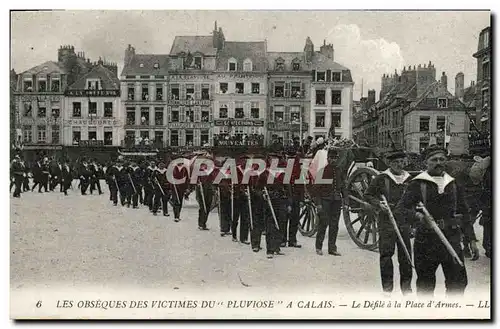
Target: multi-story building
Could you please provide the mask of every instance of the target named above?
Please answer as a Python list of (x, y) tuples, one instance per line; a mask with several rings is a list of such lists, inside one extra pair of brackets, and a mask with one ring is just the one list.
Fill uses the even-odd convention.
[(353, 83), (350, 70), (338, 63), (334, 62), (334, 52), (333, 45), (324, 43), (320, 48), (319, 52), (314, 52), (314, 46), (310, 38), (307, 38), (304, 50), (305, 57), (305, 61), (309, 63), (312, 71), (311, 94), (311, 103), (309, 135), (316, 137), (327, 137), (331, 126), (335, 128), (335, 137), (352, 138), (351, 114), (353, 97)]
[(218, 30), (216, 25), (212, 36), (176, 36), (170, 51), (169, 66), (168, 131), (169, 147), (210, 146), (213, 134), (212, 126), (213, 122), (213, 115), (214, 83), (212, 74), (216, 68), (216, 60), (217, 50), (223, 46), (224, 40), (222, 29)]
[(120, 109), (120, 82), (117, 76), (117, 68), (113, 64), (105, 63), (100, 58), (90, 72), (82, 76), (67, 88), (65, 92), (63, 119), (63, 146), (74, 146), (74, 153), (85, 152), (85, 148), (91, 148), (94, 153), (100, 149), (105, 153), (121, 145), (124, 119)]
[(10, 74), (10, 113), (9, 118), (11, 151), (15, 150), (20, 148), (22, 141), (22, 134), (19, 130), (19, 135), (17, 134), (16, 125), (16, 115), (17, 117), (16, 108), (16, 103), (14, 95), (16, 91), (17, 79), (17, 74), (14, 69), (11, 69)]
[(368, 90), (368, 97), (362, 97), (360, 100), (359, 108), (353, 115), (353, 140), (360, 145), (373, 147), (377, 146), (378, 140), (378, 118), (377, 111), (375, 107), (375, 90)]
[(477, 68), (476, 91), (476, 123), (482, 132), (488, 134), (491, 129), (491, 118), (490, 114), (491, 104), (491, 69), (492, 65), (491, 46), (491, 42), (492, 38), (491, 33), (491, 28), (487, 27), (480, 32), (477, 52), (473, 54), (473, 57), (477, 59)]
[(309, 130), (310, 97), (311, 79), (311, 72), (310, 63), (306, 62), (306, 54), (303, 52), (267, 52), (268, 61), (269, 83), (269, 109), (267, 119), (268, 136), (267, 137), (268, 141), (288, 142), (298, 136), (302, 141)]
[(121, 112), (120, 116), (125, 119), (124, 125), (125, 133), (122, 143), (124, 147), (132, 147), (136, 145), (142, 145), (153, 146), (157, 148), (162, 148), (166, 146), (167, 119), (168, 65), (168, 55), (144, 54), (136, 54), (133, 46), (129, 45), (125, 51), (124, 66), (120, 77), (121, 87)]

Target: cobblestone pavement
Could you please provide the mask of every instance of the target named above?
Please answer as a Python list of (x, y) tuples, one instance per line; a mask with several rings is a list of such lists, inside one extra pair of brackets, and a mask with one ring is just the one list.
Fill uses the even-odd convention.
[[(314, 239), (298, 235), (299, 242), (304, 246), (300, 249), (284, 248), (285, 256), (278, 256), (271, 260), (266, 259), (265, 250), (254, 254), (248, 245), (232, 242), (230, 237), (220, 237), (218, 218), (216, 210), (211, 213), (208, 221), (209, 231), (198, 231), (197, 226), (197, 205), (191, 200), (183, 210), (180, 223), (173, 222), (173, 217), (152, 216), (146, 208), (135, 209), (111, 205), (108, 192), (104, 186), (105, 195), (80, 195), (74, 190), (67, 196), (57, 192), (41, 193), (24, 192), (21, 199), (11, 197), (11, 267), (10, 276), (12, 289), (60, 286), (77, 287), (98, 284), (104, 287), (111, 285), (125, 285), (148, 288), (197, 289), (209, 288), (293, 290), (299, 287), (312, 292), (324, 293), (328, 291), (373, 292), (380, 291), (380, 282), (378, 268), (378, 253), (362, 250), (351, 241), (342, 222), (339, 229), (338, 247), (343, 257), (317, 256), (314, 251)], [(472, 295), (479, 289), (490, 289), (490, 260), (485, 257), (481, 247), (481, 258), (476, 262), (467, 261), (469, 283), (467, 294)], [(444, 293), (443, 277), (439, 269), (437, 295)], [(476, 226), (478, 238), (482, 238), (482, 227)]]

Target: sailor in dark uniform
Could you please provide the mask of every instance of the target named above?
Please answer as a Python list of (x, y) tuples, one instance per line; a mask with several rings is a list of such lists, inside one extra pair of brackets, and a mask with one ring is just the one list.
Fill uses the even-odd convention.
[(86, 160), (83, 160), (79, 171), (80, 183), (81, 195), (85, 195), (90, 183), (91, 173), (89, 166)]
[(25, 169), (24, 173), (25, 173), (22, 184), (22, 191), (25, 192), (29, 191), (30, 190), (29, 185), (30, 169), (24, 160), (21, 159), (21, 163), (24, 167)]
[(66, 195), (67, 195), (67, 191), (71, 186), (73, 178), (70, 166), (68, 161), (66, 159), (63, 164), (61, 169), (62, 185), (62, 192)]
[(128, 180), (128, 176), (126, 170), (123, 165), (123, 157), (119, 156), (115, 164), (108, 169), (108, 175), (110, 191), (111, 196), (113, 204), (116, 206), (118, 202), (118, 194), (120, 195), (120, 199), (122, 206), (126, 204), (127, 192), (126, 190), (128, 186), (127, 182)]
[(143, 171), (140, 167), (138, 167), (135, 161), (132, 161), (129, 168), (128, 169), (128, 173), (131, 181), (132, 189), (132, 204), (134, 209), (138, 208), (139, 195), (142, 188), (142, 184), (144, 172)]
[(236, 168), (238, 181), (237, 184), (233, 184), (233, 215), (231, 227), (232, 237), (232, 242), (238, 242), (238, 223), (239, 225), (239, 242), (246, 244), (250, 244), (249, 239), (249, 233), (250, 229), (249, 224), (249, 210), (248, 195), (247, 190), (248, 184), (243, 184), (242, 180), (245, 164), (245, 160), (243, 160), (238, 163)]
[(225, 236), (230, 235), (231, 228), (232, 222), (232, 218), (234, 215), (234, 187), (231, 180), (230, 170), (229, 169), (225, 172), (220, 171), (224, 163), (218, 163), (215, 170), (217, 174), (217, 177), (220, 175), (223, 177), (220, 181), (217, 186), (219, 194), (219, 209), (220, 232), (221, 236)]
[[(267, 228), (269, 219), (273, 220), (271, 216), (267, 216), (265, 210), (268, 206), (264, 197), (264, 188), (267, 184), (267, 178), (266, 171), (264, 170), (256, 176), (250, 176), (248, 183), (250, 192), (251, 210), (251, 231), (250, 233), (252, 250), (255, 252), (261, 251), (261, 240), (263, 232)], [(276, 250), (270, 239), (268, 244), (266, 240), (267, 254), (272, 258), (274, 253)], [(252, 170), (257, 170), (258, 165), (254, 165)], [(245, 172), (251, 169), (245, 168)], [(273, 223), (269, 223), (270, 225), (274, 225)]]
[(183, 200), (188, 197), (187, 196), (189, 192), (189, 173), (187, 168), (181, 163), (178, 163), (173, 169), (173, 179), (181, 181), (181, 183), (175, 183), (173, 180), (170, 185), (170, 188), (172, 196), (172, 204), (174, 215), (174, 221), (177, 222), (181, 220), (180, 216), (183, 204)]
[(21, 190), (22, 182), (24, 178), (25, 174), (25, 168), (21, 160), (19, 155), (16, 155), (11, 165), (11, 169), (13, 174), (15, 186), (15, 190), (13, 196), (19, 198), (20, 198), (21, 194)]
[(192, 186), (192, 188), (195, 188), (196, 198), (198, 202), (199, 207), (198, 222), (198, 230), (208, 230), (206, 225), (211, 208), (212, 202), (214, 196), (215, 190), (213, 183), (214, 179), (213, 174), (214, 174), (213, 169), (215, 168), (209, 168), (206, 164), (202, 163), (200, 167), (201, 171), (205, 172), (206, 174), (197, 178), (196, 186)]
[(153, 215), (157, 216), (156, 215), (161, 205), (163, 212), (163, 216), (169, 216), (167, 204), (169, 199), (169, 189), (167, 175), (167, 168), (165, 168), (165, 164), (162, 160), (158, 164), (158, 166), (152, 174), (152, 181), (154, 189), (153, 211)]
[(153, 210), (154, 185), (152, 180), (152, 176), (157, 167), (155, 162), (151, 161), (149, 166), (145, 169), (144, 196), (144, 205), (148, 206), (150, 211), (152, 212)]
[(60, 162), (54, 159), (50, 161), (49, 166), (49, 170), (51, 178), (50, 180), (49, 187), (50, 191), (54, 191), (54, 189), (58, 186), (56, 185), (60, 185), (60, 192), (62, 192), (62, 183), (61, 172), (62, 166)]
[(90, 181), (90, 193), (92, 194), (94, 190), (98, 190), (99, 195), (103, 194), (100, 184), (100, 178), (102, 174), (102, 167), (97, 163), (95, 158), (89, 166), (89, 170), (91, 174)]
[(427, 170), (412, 179), (397, 206), (394, 213), (396, 217), (404, 218), (417, 227), (414, 245), (414, 263), (417, 276), (416, 286), (418, 295), (433, 295), (436, 284), (436, 271), (441, 264), (443, 270), (447, 295), (462, 295), (468, 283), (466, 269), (455, 262), (443, 243), (433, 229), (429, 227), (424, 217), (423, 208), (419, 205), (420, 201), (432, 216), (448, 241), (462, 262), (464, 261), (461, 237), (462, 232), (470, 238), (472, 254), (478, 255), (478, 249), (476, 245), (476, 238), (464, 192), (463, 187), (457, 184), (456, 180), (444, 171), (444, 165), (447, 158), (447, 150), (436, 145), (430, 145), (424, 153)]
[[(397, 245), (401, 292), (405, 295), (411, 293), (412, 267), (410, 260), (407, 257), (394, 228), (388, 216), (388, 211), (393, 211), (403, 194), (406, 187), (411, 179), (411, 175), (404, 170), (406, 154), (401, 150), (394, 150), (389, 153), (386, 156), (390, 168), (376, 176), (371, 182), (364, 195), (366, 199), (378, 212), (379, 251), (380, 257), (380, 271), (383, 291), (387, 293), (392, 293), (393, 289), (393, 278), (394, 272), (392, 259)], [(407, 250), (411, 256), (410, 227), (406, 219), (399, 217), (397, 224)], [(382, 200), (382, 196), (386, 198), (388, 204)]]
[(44, 188), (45, 192), (48, 192), (48, 187), (50, 176), (49, 165), (49, 161), (47, 157), (45, 157), (41, 165), (40, 170), (40, 176), (39, 193), (42, 193), (42, 187)]
[(36, 161), (35, 161), (32, 167), (33, 183), (34, 183), (31, 189), (31, 191), (34, 191), (37, 186), (41, 186), (41, 175), (42, 177), (41, 170), (41, 161), (40, 159)]

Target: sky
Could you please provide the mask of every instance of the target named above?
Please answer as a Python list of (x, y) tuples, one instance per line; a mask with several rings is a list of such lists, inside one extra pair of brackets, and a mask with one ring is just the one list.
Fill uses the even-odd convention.
[(311, 38), (317, 51), (324, 41), (334, 45), (334, 60), (350, 69), (355, 83), (353, 98), (359, 100), (362, 91), (365, 97), (369, 89), (375, 89), (378, 99), (381, 77), (384, 73), (400, 72), (404, 66), (426, 64), (430, 61), (435, 65), (437, 80), (444, 71), (448, 77), (448, 89), (454, 93), (454, 77), (459, 71), (464, 73), (466, 87), (476, 78), (476, 60), (471, 55), (477, 51), (479, 32), (490, 24), (490, 11), (484, 11), (255, 11), (133, 11), (111, 10), (100, 11), (11, 12), (11, 67), (19, 73), (49, 60), (57, 61), (57, 49), (62, 45), (73, 45), (76, 51), (84, 51), (87, 58), (97, 62), (99, 57), (118, 63), (119, 73), (123, 67), (124, 52), (128, 44), (134, 46), (137, 53), (168, 54), (175, 35), (211, 35), (215, 20), (228, 41), (256, 41), (268, 39), (268, 51), (302, 51), (307, 37)]

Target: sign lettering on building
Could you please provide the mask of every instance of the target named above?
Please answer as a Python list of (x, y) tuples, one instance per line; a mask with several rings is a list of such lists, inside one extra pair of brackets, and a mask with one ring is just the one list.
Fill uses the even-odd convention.
[(209, 75), (170, 75), (170, 79), (171, 81), (174, 80), (211, 80)]
[(80, 140), (78, 146), (82, 147), (91, 146), (104, 146), (104, 141), (102, 140)]
[[(300, 130), (300, 124), (288, 123), (276, 122), (269, 122), (268, 125), (268, 129), (272, 130), (281, 131), (291, 130), (295, 131), (296, 130)], [(308, 124), (304, 122), (302, 123), (302, 127), (303, 131), (308, 129)]]
[[(254, 74), (248, 74), (237, 73), (233, 74), (219, 74), (217, 75), (217, 79), (254, 79), (259, 77), (257, 74), (257, 76)], [(261, 77), (264, 78), (264, 76)]]
[[(442, 132), (426, 132), (422, 135), (425, 137), (439, 137), (444, 138), (444, 133)], [(468, 134), (465, 132), (452, 132), (447, 134), (449, 135), (447, 136), (456, 137), (457, 137), (464, 134)]]
[(46, 101), (57, 102), (61, 100), (63, 96), (59, 95), (29, 95), (25, 94), (21, 96), (22, 101), (29, 101), (27, 102), (35, 101), (42, 102)]
[(120, 90), (67, 90), (65, 94), (67, 95), (65, 96), (78, 97), (116, 97), (120, 96)]
[(169, 123), (169, 128), (172, 129), (206, 129), (210, 128), (210, 123), (202, 122), (173, 122)]
[(112, 119), (70, 119), (64, 121), (64, 125), (67, 126), (73, 126), (71, 125), (78, 126), (92, 125), (101, 126), (112, 126), (116, 127), (121, 125), (121, 124), (120, 120)]
[(168, 103), (169, 105), (176, 106), (210, 106), (210, 100), (169, 100)]
[(26, 125), (48, 125), (46, 124), (58, 125), (62, 122), (60, 118), (46, 117), (42, 118), (26, 117), (20, 117), (20, 123)]
[(264, 121), (262, 120), (253, 120), (225, 119), (215, 119), (214, 122), (215, 126), (251, 126), (260, 127), (264, 126)]
[(244, 141), (242, 140), (214, 140), (214, 145), (218, 147), (223, 147), (242, 146), (261, 146), (263, 145), (263, 141), (255, 140)]

